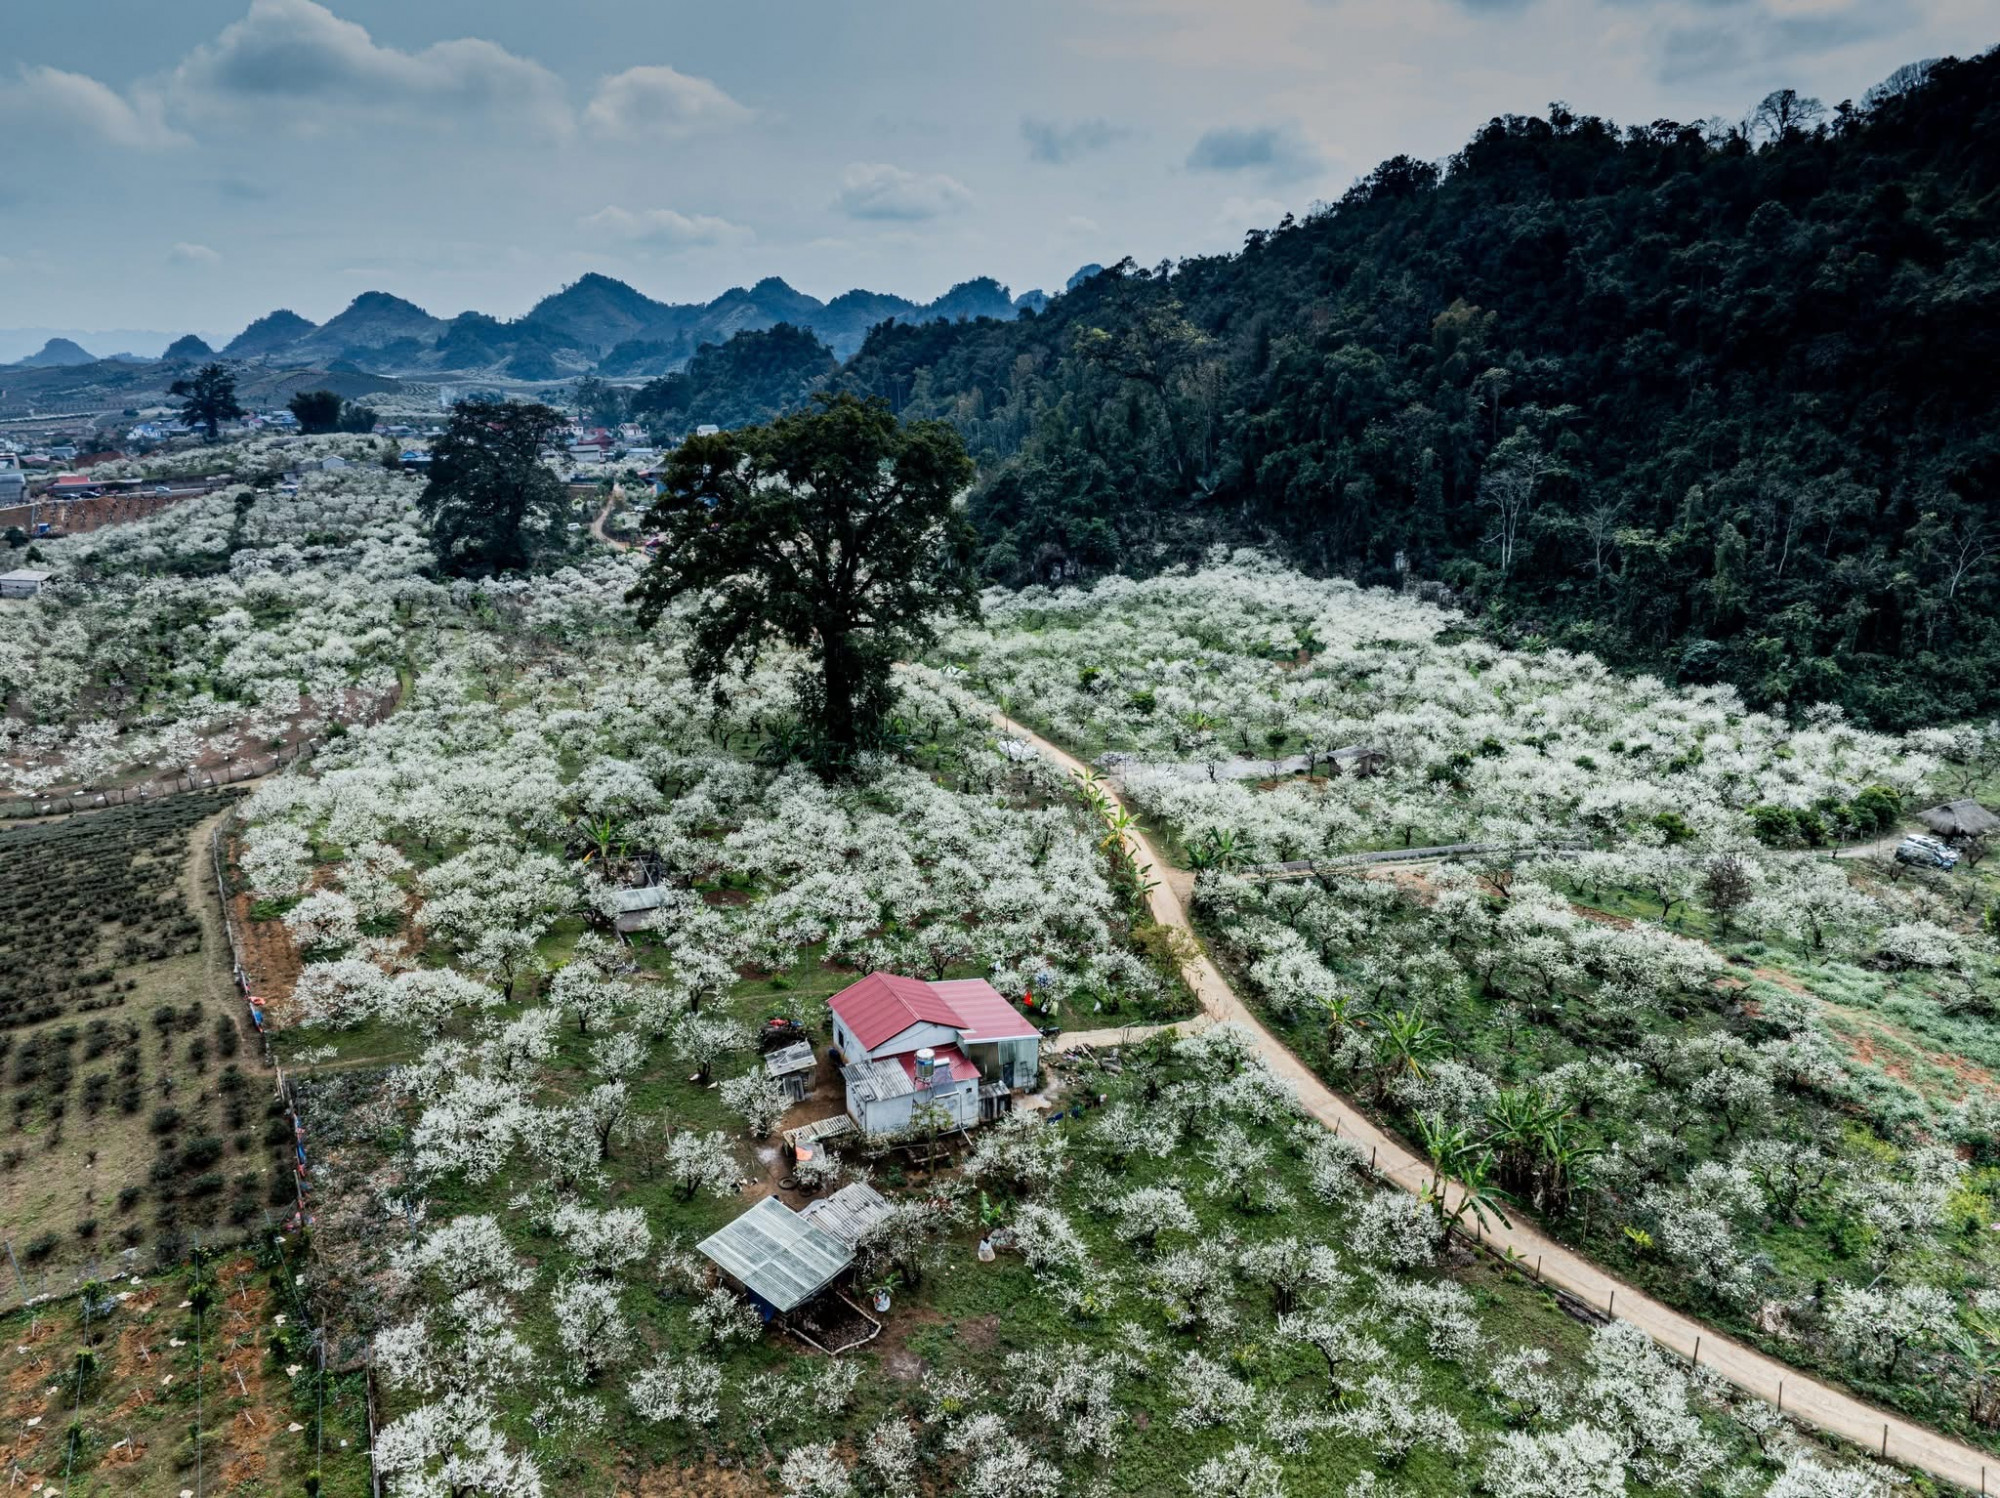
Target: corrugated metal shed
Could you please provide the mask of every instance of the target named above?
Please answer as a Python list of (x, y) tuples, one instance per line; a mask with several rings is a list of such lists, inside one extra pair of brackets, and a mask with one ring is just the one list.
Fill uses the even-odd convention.
[(779, 1312), (790, 1311), (812, 1299), (853, 1262), (853, 1249), (825, 1229), (805, 1220), (774, 1197), (766, 1197), (699, 1245), (700, 1251), (753, 1294)]
[(671, 892), (667, 886), (654, 885), (635, 888), (620, 889), (612, 892), (611, 899), (614, 906), (620, 913), (629, 913), (647, 911), (658, 908), (667, 903)]
[(615, 890), (611, 898), (615, 909), (614, 924), (618, 931), (629, 934), (645, 928), (653, 912), (668, 904), (672, 893), (668, 887), (656, 885)]
[(866, 1104), (912, 1093), (915, 1089), (911, 1074), (905, 1071), (895, 1057), (879, 1061), (865, 1061), (850, 1064), (842, 1069), (843, 1080), (852, 1087), (855, 1101)]
[(855, 1181), (828, 1197), (811, 1203), (799, 1214), (802, 1218), (839, 1239), (851, 1249), (856, 1247), (870, 1227), (890, 1215), (891, 1204), (868, 1184)]
[(838, 1016), (861, 1046), (871, 1049), (916, 1024), (927, 1022), (957, 1028), (961, 1026), (960, 1014), (929, 983), (877, 971), (858, 981), (829, 999), (829, 1008)]
[(33, 597), (54, 575), (50, 572), (32, 569), (16, 569), (0, 575), (0, 596), (11, 597)]
[(852, 1117), (843, 1113), (783, 1132), (782, 1137), (786, 1143), (796, 1149), (802, 1146), (808, 1147), (827, 1140), (842, 1138), (858, 1132), (858, 1126)]

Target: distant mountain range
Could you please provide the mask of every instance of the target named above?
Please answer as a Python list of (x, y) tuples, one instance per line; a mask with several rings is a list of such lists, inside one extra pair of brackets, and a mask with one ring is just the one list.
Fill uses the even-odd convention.
[[(842, 360), (858, 351), (869, 329), (890, 319), (918, 323), (992, 318), (1011, 321), (1024, 310), (1042, 311), (1050, 298), (1038, 289), (1017, 297), (991, 277), (966, 281), (928, 304), (890, 294), (855, 289), (824, 302), (774, 277), (728, 291), (708, 303), (658, 302), (617, 279), (593, 273), (538, 302), (524, 317), (507, 322), (473, 310), (447, 319), (387, 292), (367, 291), (323, 325), (281, 308), (256, 320), (218, 350), (221, 358), (282, 368), (349, 369), (379, 376), (553, 381), (593, 373), (615, 378), (654, 377), (681, 369), (702, 344), (721, 344), (740, 331), (761, 331), (785, 322), (812, 331)], [(105, 362), (148, 362), (131, 355), (96, 355), (62, 335), (11, 368), (60, 369)], [(190, 333), (167, 345), (159, 363), (188, 363), (216, 356), (217, 349)]]
[[(593, 273), (538, 302), (524, 317), (507, 322), (472, 310), (446, 320), (385, 291), (366, 291), (330, 321), (318, 325), (284, 308), (258, 319), (218, 350), (221, 358), (280, 367), (349, 368), (393, 377), (457, 377), (547, 381), (594, 373), (615, 377), (652, 377), (682, 368), (701, 344), (725, 342), (736, 333), (788, 323), (811, 330), (843, 359), (857, 351), (871, 326), (892, 319), (913, 322), (989, 318), (1012, 320), (1025, 309), (1042, 310), (1049, 298), (1039, 290), (1017, 297), (991, 277), (964, 282), (930, 303), (858, 289), (824, 302), (774, 277), (731, 290), (707, 303), (672, 304), (654, 300), (621, 281)], [(68, 339), (55, 339), (19, 367), (48, 368), (91, 363), (97, 358)], [(208, 344), (190, 334), (167, 348), (164, 361), (191, 361), (212, 356)]]

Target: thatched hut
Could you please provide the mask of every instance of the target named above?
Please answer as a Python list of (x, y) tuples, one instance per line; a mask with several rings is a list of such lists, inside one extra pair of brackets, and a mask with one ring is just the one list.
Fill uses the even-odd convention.
[(1923, 810), (1916, 814), (1918, 819), (1936, 835), (1956, 841), (1987, 836), (2000, 829), (2000, 818), (1975, 800), (1959, 799)]

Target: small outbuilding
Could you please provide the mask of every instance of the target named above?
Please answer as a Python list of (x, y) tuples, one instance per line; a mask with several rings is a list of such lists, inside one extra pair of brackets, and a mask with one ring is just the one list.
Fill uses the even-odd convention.
[(18, 569), (0, 574), (0, 598), (25, 598), (35, 596), (53, 576), (52, 572), (30, 569)]
[(612, 898), (615, 909), (614, 924), (619, 933), (630, 934), (645, 927), (653, 913), (666, 905), (671, 897), (667, 886), (653, 885), (644, 887), (621, 889), (613, 892)]
[(1974, 799), (1958, 799), (1917, 812), (1917, 819), (1938, 836), (1957, 841), (1987, 836), (2000, 829), (2000, 818)]
[(792, 1311), (823, 1293), (855, 1260), (852, 1247), (822, 1227), (794, 1212), (776, 1197), (765, 1197), (697, 1247), (752, 1298), (767, 1321), (774, 1315)]
[(773, 1051), (764, 1057), (766, 1074), (779, 1083), (794, 1102), (802, 1100), (810, 1093), (817, 1061), (811, 1040), (801, 1040)]

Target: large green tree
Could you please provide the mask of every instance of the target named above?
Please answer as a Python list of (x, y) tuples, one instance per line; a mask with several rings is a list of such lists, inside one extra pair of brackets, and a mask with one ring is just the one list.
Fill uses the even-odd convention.
[(341, 426), (342, 398), (333, 391), (321, 389), (296, 392), (288, 402), (288, 408), (299, 423), (301, 432), (310, 435), (332, 433)]
[(666, 534), (655, 561), (631, 594), (648, 624), (684, 596), (696, 598), (693, 666), (699, 679), (712, 680), (731, 664), (746, 670), (773, 639), (808, 652), (814, 668), (800, 681), (800, 704), (823, 764), (836, 767), (876, 740), (892, 699), (890, 668), (900, 654), (932, 642), (940, 615), (975, 616), (978, 596), (971, 561), (973, 534), (957, 500), (974, 472), (957, 432), (941, 421), (899, 424), (884, 401), (847, 396), (818, 398), (813, 409), (762, 426), (688, 439), (669, 460), (648, 524)]
[(466, 401), (456, 407), (445, 434), (433, 444), (429, 481), (419, 501), (440, 566), (450, 572), (478, 576), (530, 569), (538, 555), (557, 545), (569, 506), (563, 483), (541, 460), (541, 452), (565, 425), (562, 415), (544, 405), (490, 401)]
[(175, 380), (169, 387), (169, 394), (182, 399), (181, 419), (190, 427), (201, 427), (210, 443), (217, 440), (222, 422), (243, 417), (246, 413), (236, 398), (236, 379), (223, 364), (212, 362), (202, 367), (195, 375)]

